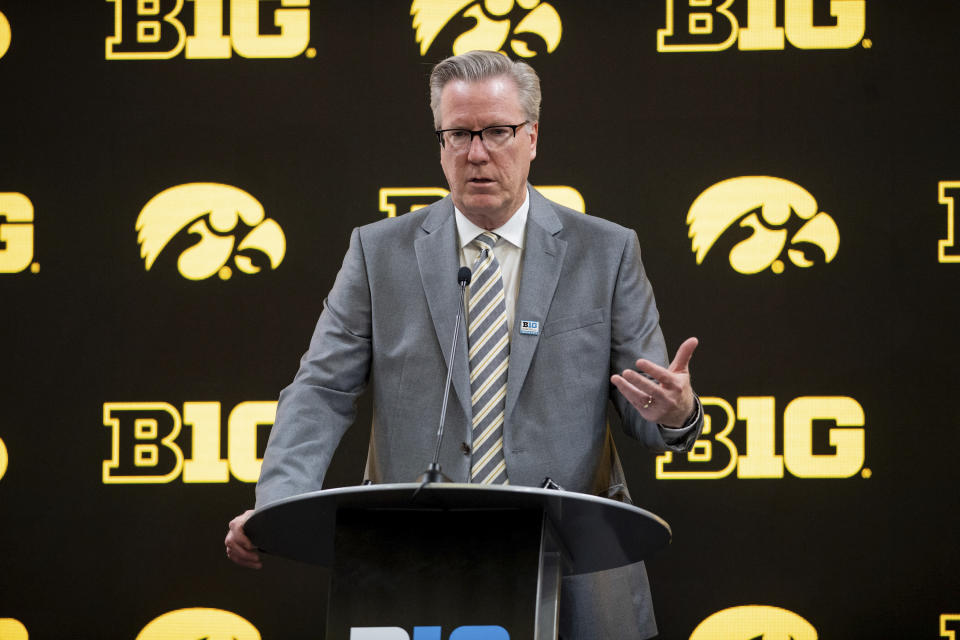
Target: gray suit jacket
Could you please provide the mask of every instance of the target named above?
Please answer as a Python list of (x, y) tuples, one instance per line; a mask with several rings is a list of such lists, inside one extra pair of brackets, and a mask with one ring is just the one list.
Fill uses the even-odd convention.
[[(335, 447), (354, 419), (356, 399), (372, 380), (374, 415), (366, 474), (375, 482), (413, 482), (432, 458), (459, 293), (456, 277), (459, 255), (452, 200), (448, 197), (428, 207), (353, 230), (349, 248), (294, 381), (281, 394), (257, 489), (257, 506), (320, 488)], [(700, 424), (670, 439), (662, 428), (643, 419), (610, 384), (610, 374), (632, 366), (639, 356), (664, 364), (668, 361), (652, 290), (642, 267), (636, 233), (615, 224), (553, 204), (530, 187), (530, 204), (510, 354), (504, 426), (504, 453), (511, 484), (537, 486), (547, 475), (568, 490), (601, 495), (624, 494), (622, 475), (606, 422), (606, 405), (611, 398), (628, 434), (654, 450), (687, 450), (697, 439)], [(656, 632), (643, 563), (618, 570), (563, 580), (560, 633), (572, 639), (648, 637)], [(470, 397), (466, 338), (461, 331), (440, 461), (446, 474), (455, 481), (468, 482), (470, 461), (460, 443), (470, 443)], [(519, 334), (520, 320), (540, 321), (538, 336)]]

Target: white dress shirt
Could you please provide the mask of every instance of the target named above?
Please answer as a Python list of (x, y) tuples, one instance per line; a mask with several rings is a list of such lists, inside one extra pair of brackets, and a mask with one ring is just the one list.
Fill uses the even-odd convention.
[[(525, 230), (529, 207), (529, 193), (517, 211), (500, 227), (491, 231), (499, 236), (493, 252), (501, 266), (503, 280), (508, 330), (512, 333), (521, 274), (521, 267), (525, 236)], [(479, 254), (479, 249), (472, 243), (475, 238), (487, 230), (474, 224), (458, 209), (454, 206), (460, 250), (460, 265), (472, 268)], [(469, 287), (465, 298), (469, 301)], [(464, 321), (469, 326), (469, 317)]]

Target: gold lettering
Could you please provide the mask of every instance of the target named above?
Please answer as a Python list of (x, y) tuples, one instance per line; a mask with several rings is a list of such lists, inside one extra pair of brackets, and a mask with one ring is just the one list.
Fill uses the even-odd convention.
[(185, 461), (183, 469), (183, 483), (221, 483), (229, 481), (229, 467), (227, 461), (220, 458), (221, 428), (221, 404), (217, 402), (185, 402), (183, 409), (183, 423), (190, 426), (192, 430), (192, 448), (191, 457)]
[(830, 0), (830, 14), (838, 20), (836, 26), (813, 26), (813, 0), (785, 0), (785, 22), (786, 36), (792, 45), (801, 49), (843, 49), (853, 47), (861, 41), (865, 32), (865, 0)]
[[(657, 32), (657, 50), (661, 52), (680, 52), (717, 51), (729, 48), (737, 38), (739, 24), (736, 18), (728, 9), (734, 0), (723, 0), (721, 4), (714, 6), (712, 0), (666, 0), (666, 26)], [(677, 32), (679, 24), (686, 28), (684, 33)], [(708, 13), (701, 9), (712, 9)]]
[(239, 480), (246, 482), (257, 482), (263, 460), (257, 456), (257, 439), (259, 427), (263, 425), (272, 425), (275, 419), (277, 402), (273, 401), (249, 401), (238, 404), (231, 413), (228, 420), (228, 457), (232, 474)]
[(130, 403), (108, 403), (103, 404), (103, 422), (111, 431), (111, 458), (103, 461), (102, 480), (104, 484), (129, 483), (167, 483), (179, 476), (183, 465), (183, 452), (174, 441), (181, 431), (181, 419), (176, 409), (167, 403), (134, 402)]
[(957, 632), (960, 631), (960, 614), (940, 614), (940, 637), (947, 640), (957, 640)]
[(223, 33), (223, 0), (193, 0), (195, 8), (194, 22), (195, 20), (194, 33), (186, 39), (185, 57), (189, 59), (221, 59), (230, 58), (232, 54), (231, 38)]
[[(279, 35), (263, 35), (259, 33), (259, 10), (260, 0), (233, 0), (231, 7), (231, 33), (234, 48), (239, 55), (249, 58), (290, 58), (298, 55), (306, 49), (309, 43), (309, 8), (279, 8), (275, 10), (274, 24), (281, 30)], [(309, 7), (309, 0), (281, 0), (281, 7)]]
[[(738, 478), (784, 478), (784, 469), (799, 478), (847, 478), (862, 470), (865, 456), (865, 429), (844, 427), (863, 427), (865, 423), (863, 408), (855, 399), (848, 397), (800, 397), (788, 404), (783, 417), (784, 432), (783, 455), (776, 454), (776, 404), (773, 396), (738, 397), (736, 417), (731, 405), (721, 398), (701, 397), (705, 412), (703, 433), (687, 454), (663, 453), (656, 458), (656, 478), (661, 479), (714, 479), (727, 477), (736, 466)], [(828, 454), (813, 454), (813, 427), (816, 420), (828, 420), (836, 423), (829, 429), (828, 439), (835, 452)], [(744, 422), (745, 453), (740, 454), (730, 436), (737, 419)], [(718, 433), (712, 424), (716, 407), (722, 409), (724, 422)], [(714, 447), (719, 442), (723, 448)]]
[(28, 267), (33, 259), (34, 249), (34, 209), (30, 199), (20, 193), (0, 193), (0, 273), (14, 273), (22, 271)]
[(748, 0), (748, 25), (740, 29), (738, 43), (739, 50), (781, 50), (785, 48), (783, 28), (776, 26), (776, 0)]
[[(170, 10), (164, 14), (160, 21), (153, 18), (161, 13), (160, 0), (149, 2), (122, 0), (107, 0), (114, 3), (114, 35), (106, 37), (106, 60), (117, 60), (171, 59), (183, 50), (186, 37), (185, 27), (177, 18), (183, 7), (183, 0), (174, 0), (170, 6)], [(135, 43), (129, 33), (125, 33), (125, 27), (135, 29)]]
[(775, 454), (775, 399), (771, 397), (742, 397), (737, 400), (737, 416), (746, 422), (746, 453), (738, 457), (737, 476), (741, 478), (782, 478), (784, 465), (782, 457)]
[(739, 50), (784, 50), (786, 39), (797, 49), (848, 49), (863, 41), (866, 19), (865, 0), (829, 0), (830, 12), (836, 21), (836, 25), (814, 26), (813, 13), (813, 0), (784, 0), (784, 27), (776, 25), (776, 0), (746, 0), (746, 26), (741, 27), (729, 8), (734, 0), (727, 0), (714, 6), (714, 0), (666, 0), (666, 12), (665, 27), (658, 30), (657, 50), (663, 52), (718, 51), (728, 49), (736, 39)]
[[(864, 439), (864, 428), (838, 428), (841, 427), (863, 427), (865, 423), (864, 410), (857, 401), (848, 397), (800, 397), (791, 402), (786, 408), (784, 415), (784, 461), (787, 469), (795, 476), (805, 478), (842, 478), (852, 476), (862, 468), (865, 456)], [(816, 455), (812, 453), (813, 420), (831, 420), (837, 424), (829, 430), (829, 442), (835, 449), (835, 453), (828, 455)]]
[[(733, 470), (737, 463), (738, 454), (735, 445), (728, 437), (736, 422), (733, 408), (726, 400), (716, 397), (701, 397), (701, 402), (704, 408), (704, 423), (701, 438), (696, 441), (691, 451), (685, 455), (687, 461), (674, 461), (674, 452), (667, 452), (656, 457), (656, 478), (661, 479), (716, 479), (728, 476)], [(724, 418), (723, 426), (718, 431), (713, 428), (713, 417), (708, 411), (708, 407), (717, 407), (722, 410)], [(715, 456), (713, 442), (721, 444), (726, 452), (721, 456)], [(695, 468), (700, 464), (715, 467), (712, 469)], [(716, 467), (725, 462), (725, 466), (718, 469)], [(668, 465), (681, 468), (668, 469)]]
[(938, 241), (938, 262), (943, 263), (960, 263), (960, 254), (957, 250), (956, 243), (956, 196), (952, 193), (960, 193), (960, 181), (942, 181), (938, 183), (939, 197), (938, 201), (947, 207), (947, 237)]

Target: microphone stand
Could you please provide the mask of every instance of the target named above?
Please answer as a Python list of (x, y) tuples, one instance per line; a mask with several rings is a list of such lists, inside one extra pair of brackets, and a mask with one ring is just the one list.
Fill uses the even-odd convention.
[(465, 290), (472, 277), (472, 273), (469, 267), (461, 267), (458, 273), (458, 282), (460, 289), (460, 303), (456, 317), (452, 344), (450, 352), (450, 359), (445, 384), (435, 452), (433, 459), (427, 469), (420, 477), (421, 484), (414, 494), (414, 498), (426, 484), (436, 482), (451, 482), (449, 478), (442, 473), (439, 458), (443, 434), (448, 401), (452, 379), (453, 365), (455, 360), (457, 349), (456, 349), (464, 306)]

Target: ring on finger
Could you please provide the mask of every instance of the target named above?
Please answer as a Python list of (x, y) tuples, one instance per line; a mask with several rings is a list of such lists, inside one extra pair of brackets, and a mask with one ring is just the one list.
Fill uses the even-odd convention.
[(653, 396), (649, 396), (647, 401), (645, 403), (642, 408), (646, 409), (653, 405), (654, 401), (654, 397)]

